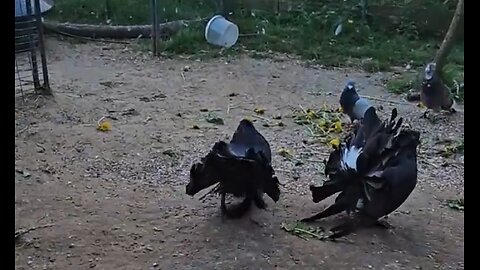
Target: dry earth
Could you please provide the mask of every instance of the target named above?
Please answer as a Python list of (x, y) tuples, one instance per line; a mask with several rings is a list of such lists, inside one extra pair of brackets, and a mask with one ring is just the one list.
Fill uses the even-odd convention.
[[(244, 57), (211, 60), (204, 62), (185, 59), (167, 59), (153, 60), (140, 52), (117, 45), (108, 45), (96, 43), (75, 44), (48, 39), (49, 68), (55, 98), (28, 96), (26, 100), (16, 97), (15, 182), (15, 229), (27, 228), (52, 223), (53, 227), (41, 228), (23, 235), (15, 246), (16, 269), (353, 269), (464, 269), (464, 214), (446, 207), (445, 199), (463, 198), (464, 168), (462, 155), (445, 158), (436, 153), (435, 149), (444, 147), (439, 142), (464, 137), (464, 116), (460, 113), (436, 124), (420, 118), (422, 110), (413, 104), (403, 104), (400, 98), (385, 91), (382, 85), (385, 74), (367, 74), (351, 70), (327, 70), (306, 66), (294, 59), (261, 60)], [(337, 107), (337, 95), (347, 78), (356, 79), (360, 94), (377, 98), (372, 102), (384, 108), (384, 115), (395, 105), (411, 126), (422, 131), (421, 156), (419, 162), (419, 185), (406, 203), (388, 218), (394, 229), (384, 230), (374, 228), (362, 230), (339, 242), (307, 241), (281, 230), (281, 223), (289, 223), (323, 209), (327, 203), (312, 204), (308, 184), (323, 180), (321, 161), (328, 153), (329, 148), (321, 144), (307, 145), (301, 142), (310, 138), (304, 127), (293, 123), (292, 108), (317, 108), (326, 103)], [(230, 138), (239, 121), (246, 116), (251, 118), (255, 107), (266, 108), (265, 119), (282, 114), (285, 127), (264, 127), (260, 118), (255, 124), (270, 142), (274, 153), (274, 166), (284, 186), (281, 200), (276, 204), (268, 200), (269, 208), (265, 212), (255, 209), (245, 219), (222, 222), (219, 216), (219, 198), (211, 197), (203, 202), (184, 194), (191, 164), (207, 153), (215, 141)], [(309, 156), (301, 167), (275, 153), (280, 148), (290, 149), (296, 157)], [(97, 120), (103, 116), (113, 116), (111, 132), (96, 131)], [(224, 118), (225, 125), (207, 124), (205, 108)], [(337, 223), (339, 218), (330, 218), (317, 224), (327, 228)], [(388, 103), (380, 99), (401, 102), (397, 104)], [(311, 95), (319, 90), (324, 95)], [(201, 129), (191, 129), (196, 124)]]

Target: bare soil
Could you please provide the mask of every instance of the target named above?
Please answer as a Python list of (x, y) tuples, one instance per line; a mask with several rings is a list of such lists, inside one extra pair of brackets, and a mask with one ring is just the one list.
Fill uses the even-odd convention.
[[(464, 118), (461, 112), (435, 124), (419, 118), (424, 110), (384, 90), (382, 81), (389, 74), (368, 74), (348, 69), (328, 70), (307, 66), (289, 56), (271, 61), (240, 57), (199, 61), (184, 59), (152, 59), (148, 55), (124, 46), (98, 43), (76, 44), (48, 39), (49, 69), (54, 98), (28, 95), (25, 101), (16, 96), (15, 183), (15, 228), (19, 229), (49, 224), (54, 226), (31, 231), (20, 238), (15, 247), (16, 269), (355, 269), (464, 269), (464, 213), (446, 207), (445, 199), (464, 198), (464, 175), (463, 154), (445, 158), (437, 153), (448, 139), (458, 140), (463, 136)], [(307, 185), (324, 179), (321, 161), (330, 151), (326, 145), (318, 144), (305, 145), (302, 141), (311, 139), (305, 128), (292, 122), (292, 108), (318, 108), (325, 103), (338, 107), (338, 95), (348, 77), (356, 80), (360, 94), (376, 98), (372, 102), (383, 109), (385, 116), (395, 106), (411, 126), (422, 131), (419, 164), (419, 182), (415, 191), (403, 206), (387, 218), (394, 229), (364, 229), (338, 242), (301, 239), (282, 230), (280, 226), (323, 210), (327, 203), (313, 204)], [(274, 169), (284, 185), (279, 203), (268, 202), (267, 211), (255, 209), (243, 219), (220, 221), (218, 197), (209, 197), (203, 202), (185, 195), (190, 165), (206, 154), (215, 141), (229, 139), (240, 120), (245, 117), (257, 119), (256, 125), (269, 141), (274, 152)], [(275, 115), (282, 115), (283, 127), (264, 127), (265, 120), (253, 116), (255, 107), (266, 108), (264, 118), (271, 120)], [(276, 153), (279, 148), (287, 148), (297, 157), (313, 154), (300, 166)], [(112, 130), (104, 133), (96, 129), (97, 120), (104, 116), (111, 116)], [(210, 124), (205, 119), (208, 114), (200, 109), (208, 109), (224, 119), (225, 125)], [(328, 229), (342, 218), (332, 218), (317, 223)]]

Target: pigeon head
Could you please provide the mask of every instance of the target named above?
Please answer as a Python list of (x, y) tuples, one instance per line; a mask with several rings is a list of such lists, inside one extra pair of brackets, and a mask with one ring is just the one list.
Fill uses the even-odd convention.
[(249, 127), (249, 128), (253, 127), (253, 123), (248, 119), (245, 118), (241, 120), (239, 124), (239, 126), (244, 127)]
[(345, 86), (344, 91), (347, 90), (355, 90), (355, 82), (352, 80), (348, 80), (346, 85)]
[(432, 80), (436, 71), (436, 63), (432, 63), (434, 62), (427, 64), (427, 66), (425, 68), (424, 75), (424, 79), (428, 81)]
[[(202, 162), (193, 164), (190, 170), (190, 180), (186, 187), (186, 194), (192, 196), (193, 196), (200, 191), (214, 184), (219, 180), (212, 169), (211, 162), (207, 161), (208, 162)], [(208, 156), (206, 160), (209, 160)]]

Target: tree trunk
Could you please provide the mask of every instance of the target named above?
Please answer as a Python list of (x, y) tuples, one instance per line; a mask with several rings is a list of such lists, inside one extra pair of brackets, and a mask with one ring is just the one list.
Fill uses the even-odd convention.
[(458, 0), (457, 7), (448, 30), (440, 47), (433, 61), (436, 63), (436, 69), (439, 73), (441, 71), (446, 62), (446, 60), (455, 42), (458, 30), (461, 25), (461, 19), (464, 15), (464, 0)]
[[(48, 21), (44, 21), (43, 24), (45, 29), (58, 33), (63, 33), (75, 36), (93, 38), (102, 38), (125, 39), (142, 37), (145, 38), (150, 38), (152, 33), (152, 25), (143, 25), (121, 26), (97, 25), (63, 23), (61, 23)], [(158, 37), (170, 37), (179, 31), (184, 25), (184, 21), (173, 21), (168, 23), (158, 24)]]

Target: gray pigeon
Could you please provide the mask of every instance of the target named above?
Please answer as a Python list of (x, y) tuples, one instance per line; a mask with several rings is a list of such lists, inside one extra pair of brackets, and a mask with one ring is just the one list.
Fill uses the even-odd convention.
[(356, 120), (361, 120), (368, 109), (372, 106), (369, 101), (359, 96), (356, 91), (355, 84), (352, 80), (349, 80), (344, 88), (340, 97), (340, 104), (343, 110), (350, 118), (353, 123)]
[[(264, 192), (275, 202), (279, 201), (280, 192), (278, 179), (274, 175), (274, 171), (271, 165), (271, 150), (269, 144), (265, 139), (255, 128), (251, 121), (244, 119), (240, 123), (229, 144), (223, 141), (216, 142), (212, 150), (202, 159), (200, 163), (193, 164), (190, 171), (190, 180), (186, 188), (186, 195), (193, 196), (201, 190), (217, 184), (209, 193), (213, 192), (221, 194), (221, 207), (222, 217), (240, 218), (244, 213), (250, 209), (252, 201), (259, 209), (266, 209), (266, 204), (263, 199)], [(225, 202), (226, 193), (232, 194), (236, 197), (244, 197), (244, 201), (232, 209), (227, 209)]]
[(421, 102), (429, 109), (433, 110), (434, 112), (438, 112), (442, 110), (453, 112), (455, 112), (455, 101), (452, 96), (450, 89), (444, 84), (439, 75), (436, 69), (436, 63), (430, 63), (426, 66), (420, 94)]
[(367, 111), (364, 118), (349, 137), (345, 139), (344, 143), (333, 151), (325, 165), (325, 173), (329, 180), (319, 187), (311, 185), (310, 189), (312, 193), (313, 202), (317, 203), (339, 192), (334, 204), (330, 206), (322, 212), (302, 220), (304, 222), (310, 222), (346, 211), (349, 214), (353, 214), (353, 218), (343, 224), (332, 229), (333, 234), (328, 237), (333, 239), (347, 235), (360, 227), (370, 226), (375, 224), (385, 226), (379, 219), (391, 213), (403, 204), (415, 187), (417, 182), (417, 148), (420, 138), (419, 132), (401, 128), (403, 119), (395, 120), (397, 113), (396, 109), (393, 110), (390, 120), (382, 123), (376, 114), (375, 108), (371, 107)]

